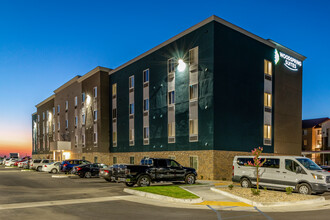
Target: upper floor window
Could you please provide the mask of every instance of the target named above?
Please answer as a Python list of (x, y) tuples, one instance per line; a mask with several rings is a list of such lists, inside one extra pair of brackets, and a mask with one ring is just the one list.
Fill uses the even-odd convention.
[(78, 118), (79, 117), (75, 116), (74, 123), (75, 127), (77, 127), (78, 123)]
[(198, 64), (198, 47), (196, 47), (190, 50), (189, 51), (189, 64), (192, 65)]
[(94, 121), (97, 121), (97, 110), (95, 110), (93, 116), (94, 114)]
[(193, 100), (198, 98), (198, 84), (193, 84), (195, 85), (190, 85), (190, 100)]
[(43, 112), (43, 120), (45, 120), (45, 112)]
[(144, 110), (144, 111), (148, 111), (149, 109), (149, 99), (145, 99), (144, 102), (144, 106), (143, 104)]
[(168, 93), (168, 104), (170, 105), (175, 103), (175, 91), (172, 91)]
[(129, 114), (132, 115), (134, 114), (134, 103), (133, 103), (129, 105)]
[(168, 73), (171, 73), (175, 71), (175, 60), (172, 58), (168, 60)]
[(38, 122), (40, 122), (40, 115), (38, 115)]
[(93, 90), (93, 95), (95, 99), (97, 96), (97, 87), (94, 87)]
[(82, 101), (84, 104), (86, 97), (85, 93), (82, 93)]
[(129, 77), (129, 89), (134, 88), (134, 76), (130, 76), (132, 77)]
[(82, 124), (85, 125), (85, 121), (86, 117), (85, 119), (85, 114), (82, 114)]
[(65, 110), (68, 110), (68, 101), (66, 101), (65, 104)]
[(267, 139), (271, 139), (271, 125), (264, 125), (264, 138)]
[(190, 136), (193, 135), (198, 135), (198, 120), (196, 119), (191, 119), (189, 122), (189, 132)]
[(303, 135), (307, 135), (307, 129), (304, 129), (303, 131)]
[(113, 84), (112, 87), (112, 96), (116, 96), (117, 92), (117, 84)]
[(149, 69), (145, 70), (143, 72), (143, 77), (144, 83), (149, 82)]
[(74, 99), (75, 106), (79, 105), (78, 104), (78, 97), (76, 95)]
[(53, 107), (53, 115), (55, 115), (55, 107)]
[(60, 105), (58, 105), (57, 108), (57, 113), (61, 112), (60, 111)]
[(270, 61), (266, 60), (264, 60), (264, 73), (270, 75), (272, 75), (272, 63)]
[(68, 126), (68, 120), (65, 120), (65, 127), (67, 130)]
[(272, 106), (272, 95), (268, 93), (264, 93), (264, 106), (267, 107), (271, 108)]

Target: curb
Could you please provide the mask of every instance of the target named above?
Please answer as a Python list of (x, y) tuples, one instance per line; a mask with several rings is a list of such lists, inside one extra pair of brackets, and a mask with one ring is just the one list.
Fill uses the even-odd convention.
[(213, 191), (219, 193), (223, 195), (240, 201), (257, 207), (270, 207), (283, 206), (298, 205), (313, 204), (316, 202), (320, 202), (325, 201), (325, 199), (324, 197), (320, 197), (316, 199), (306, 200), (294, 202), (267, 202), (263, 203), (259, 202), (255, 202), (251, 200), (237, 196), (227, 192), (222, 191), (213, 187), (211, 187), (211, 191)]
[(76, 176), (70, 175), (53, 175), (50, 177), (55, 178), (71, 178)]
[(123, 191), (127, 193), (136, 195), (148, 198), (160, 200), (170, 202), (184, 203), (187, 204), (199, 203), (203, 202), (203, 200), (202, 198), (194, 199), (182, 199), (176, 198), (160, 195), (155, 194), (151, 193), (134, 190), (126, 188), (125, 187)]
[(34, 172), (34, 170), (21, 170), (21, 172)]

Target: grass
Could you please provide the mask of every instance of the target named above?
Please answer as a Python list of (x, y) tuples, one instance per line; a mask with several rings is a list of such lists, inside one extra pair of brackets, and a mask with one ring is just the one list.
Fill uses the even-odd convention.
[(174, 186), (173, 185), (169, 186), (156, 186), (142, 187), (138, 187), (132, 188), (132, 189), (145, 192), (157, 194), (170, 197), (184, 199), (195, 199), (199, 198), (199, 197), (183, 189), (178, 186)]

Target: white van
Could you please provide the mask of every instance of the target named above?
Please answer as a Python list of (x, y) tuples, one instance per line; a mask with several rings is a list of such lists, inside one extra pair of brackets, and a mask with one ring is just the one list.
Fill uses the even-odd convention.
[[(311, 160), (305, 157), (291, 156), (260, 156), (262, 162), (265, 158), (266, 162), (259, 169), (259, 185), (263, 187), (280, 189), (284, 189), (287, 187), (291, 187), (298, 192), (304, 194), (308, 194), (315, 193), (320, 194), (330, 190), (330, 173), (326, 172)], [(249, 188), (256, 185), (256, 168), (247, 165), (249, 161), (253, 163), (253, 156), (235, 156), (233, 162), (233, 174), (232, 181), (240, 183), (242, 187)]]

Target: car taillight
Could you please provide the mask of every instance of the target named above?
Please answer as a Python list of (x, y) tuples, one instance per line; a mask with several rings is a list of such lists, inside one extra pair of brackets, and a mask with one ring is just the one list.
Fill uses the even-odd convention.
[(104, 170), (105, 173), (109, 173), (109, 171), (108, 170)]
[(78, 171), (82, 169), (83, 168), (78, 167), (77, 170)]
[(45, 165), (43, 166), (47, 167), (47, 165)]
[(65, 167), (68, 165), (66, 164), (62, 165)]

